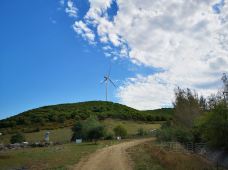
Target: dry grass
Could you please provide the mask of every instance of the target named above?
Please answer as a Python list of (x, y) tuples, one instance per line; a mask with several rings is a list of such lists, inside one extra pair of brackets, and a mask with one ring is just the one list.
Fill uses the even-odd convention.
[(151, 143), (146, 143), (135, 147), (128, 150), (131, 156), (134, 163), (134, 169), (139, 170), (212, 170), (214, 166), (210, 162), (203, 158), (197, 155), (191, 154), (186, 154), (179, 152), (168, 151), (161, 149), (153, 143), (149, 142)]
[(114, 127), (115, 128), (117, 125), (121, 125), (126, 128), (129, 135), (132, 135), (137, 134), (139, 128), (143, 128), (145, 130), (159, 129), (161, 126), (161, 124), (157, 123), (151, 123), (139, 121), (127, 121), (111, 119), (107, 119), (102, 122), (106, 127), (109, 132), (112, 132)]

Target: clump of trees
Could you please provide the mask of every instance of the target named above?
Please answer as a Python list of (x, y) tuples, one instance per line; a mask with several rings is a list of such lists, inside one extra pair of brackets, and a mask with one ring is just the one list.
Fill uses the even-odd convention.
[(203, 109), (202, 108), (204, 104), (203, 102), (205, 101), (203, 97), (201, 96), (199, 100), (198, 94), (194, 91), (189, 90), (191, 89), (182, 89), (178, 87), (178, 88), (174, 90), (175, 94), (175, 102), (173, 103), (174, 107), (174, 114), (176, 119), (181, 123), (188, 127), (192, 127), (194, 123), (194, 120), (203, 113)]
[(17, 133), (13, 135), (12, 136), (10, 140), (10, 141), (12, 144), (16, 143), (20, 143), (25, 142), (25, 138), (24, 134), (17, 132), (19, 133)]
[(209, 145), (210, 146), (216, 148), (223, 148), (228, 149), (228, 109), (227, 104), (223, 103), (225, 102), (221, 102), (217, 104), (216, 104), (213, 109), (206, 113), (201, 117), (199, 118), (196, 124), (196, 128), (201, 136)]
[(175, 117), (173, 121), (168, 121), (164, 124), (163, 124), (161, 129), (157, 131), (158, 140), (165, 141), (177, 141), (183, 143), (191, 142), (195, 143), (200, 142), (206, 142), (209, 147), (228, 149), (228, 109), (227, 104), (224, 100), (223, 93), (219, 92), (215, 95), (211, 95), (206, 99), (203, 97), (198, 97), (197, 93), (192, 91), (189, 89), (183, 89), (177, 88), (175, 90), (174, 117)]
[(95, 141), (95, 142), (99, 139), (100, 139), (105, 136), (105, 129), (103, 125), (98, 121), (97, 117), (93, 116), (92, 116), (87, 119), (83, 121), (81, 120), (76, 123), (73, 127), (72, 129), (73, 133), (73, 135), (71, 140), (74, 141), (77, 139), (81, 138), (88, 141)]

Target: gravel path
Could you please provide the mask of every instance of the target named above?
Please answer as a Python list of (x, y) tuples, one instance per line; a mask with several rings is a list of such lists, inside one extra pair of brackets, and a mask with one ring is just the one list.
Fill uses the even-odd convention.
[(148, 138), (146, 139), (139, 139), (133, 140), (104, 148), (101, 149), (90, 155), (87, 160), (82, 160), (76, 165), (74, 169), (77, 170), (131, 170), (131, 162), (126, 151), (129, 148), (142, 143), (155, 139), (153, 138)]

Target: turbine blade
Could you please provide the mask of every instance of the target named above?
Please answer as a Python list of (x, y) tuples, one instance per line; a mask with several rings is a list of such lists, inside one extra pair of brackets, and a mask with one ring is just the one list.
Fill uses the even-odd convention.
[(109, 77), (109, 80), (114, 87), (117, 87), (111, 79)]
[(102, 81), (100, 81), (100, 84), (102, 84), (107, 80), (105, 79)]

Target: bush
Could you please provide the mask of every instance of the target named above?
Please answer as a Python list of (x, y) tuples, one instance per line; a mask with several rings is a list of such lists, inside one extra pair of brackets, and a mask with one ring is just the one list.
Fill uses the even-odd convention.
[(103, 137), (104, 137), (105, 133), (105, 129), (103, 125), (100, 124), (100, 123), (95, 116), (90, 116), (89, 118), (83, 121), (79, 121), (74, 125), (72, 129), (73, 133), (72, 139), (70, 140), (74, 141), (78, 138), (83, 138), (85, 140), (95, 140), (95, 141)]
[(121, 125), (119, 125), (115, 127), (114, 130), (115, 136), (120, 136), (121, 138), (125, 138), (127, 135), (127, 130)]
[(21, 143), (25, 141), (25, 136), (21, 133), (17, 132), (19, 133), (14, 134), (11, 138), (10, 141), (12, 144), (17, 143)]
[(114, 135), (112, 133), (108, 133), (108, 135), (107, 133), (104, 139), (106, 140), (110, 140), (114, 139)]
[(144, 136), (148, 134), (148, 132), (142, 128), (139, 128), (138, 131), (137, 135), (142, 136)]
[(220, 148), (224, 148), (228, 149), (228, 109), (225, 103), (220, 103), (210, 112), (205, 115), (198, 120), (197, 125), (196, 125), (199, 131), (202, 135), (202, 136), (208, 143), (211, 147)]
[(156, 131), (156, 136), (159, 141), (173, 141), (174, 135), (173, 136), (174, 133), (172, 128), (163, 128), (165, 129), (160, 129)]
[(156, 132), (156, 137), (157, 137), (159, 141), (178, 141), (176, 142), (184, 143), (193, 142), (193, 136), (191, 132), (191, 131), (185, 129), (181, 127), (170, 127), (166, 125), (160, 129)]

